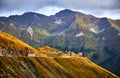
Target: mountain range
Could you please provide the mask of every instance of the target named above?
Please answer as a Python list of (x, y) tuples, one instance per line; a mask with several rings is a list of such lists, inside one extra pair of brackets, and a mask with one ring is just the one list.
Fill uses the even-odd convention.
[[(47, 77), (52, 78), (99, 78), (97, 77), (104, 78), (119, 78), (119, 77), (112, 73), (97, 65), (89, 60), (88, 58), (84, 57), (78, 57), (74, 52), (74, 55), (72, 56), (68, 55), (61, 51), (57, 50), (57, 49), (46, 46), (40, 48), (34, 49), (36, 48), (33, 48), (27, 44), (16, 38), (6, 33), (2, 32), (0, 32), (0, 69), (0, 78), (49, 78)], [(29, 54), (34, 54), (37, 56), (29, 56)], [(68, 56), (70, 57), (65, 57)]]
[(0, 30), (2, 31), (10, 34), (25, 42), (34, 47), (50, 46), (51, 47), (59, 49), (57, 50), (68, 51), (72, 51), (76, 53), (81, 52), (83, 52), (83, 55), (87, 57), (93, 61), (94, 62), (109, 70), (114, 73), (120, 76), (120, 62), (119, 64), (120, 56), (120, 20), (114, 20), (107, 18), (98, 18), (94, 16), (87, 14), (85, 14), (67, 9), (66, 9), (59, 12), (54, 15), (49, 16), (45, 16), (45, 15), (32, 12), (28, 12), (23, 14), (24, 15), (15, 15), (7, 17), (0, 17)]

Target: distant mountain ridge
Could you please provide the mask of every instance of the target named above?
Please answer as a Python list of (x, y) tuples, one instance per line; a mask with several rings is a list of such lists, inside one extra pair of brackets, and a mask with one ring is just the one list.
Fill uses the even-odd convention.
[[(119, 75), (120, 75), (120, 74), (117, 68), (119, 64), (118, 62), (117, 64), (113, 66), (109, 63), (119, 60), (120, 50), (119, 48), (120, 44), (120, 20), (114, 20), (107, 18), (98, 18), (91, 15), (85, 14), (67, 9), (66, 9), (59, 12), (54, 15), (50, 16), (45, 16), (45, 15), (32, 12), (28, 12), (23, 14), (24, 15), (17, 15), (8, 17), (1, 17), (0, 20), (0, 30), (8, 33), (24, 41), (34, 47), (38, 47), (47, 45), (58, 49), (63, 51), (70, 50), (76, 52), (82, 51), (84, 56), (86, 56), (95, 62), (99, 64), (108, 69), (113, 67), (114, 68), (109, 70), (116, 73)], [(114, 60), (110, 62), (109, 59), (113, 59)]]

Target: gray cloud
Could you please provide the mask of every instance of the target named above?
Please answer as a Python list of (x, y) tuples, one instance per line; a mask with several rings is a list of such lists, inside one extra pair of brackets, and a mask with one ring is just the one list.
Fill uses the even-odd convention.
[(120, 5), (119, 4), (120, 0), (113, 0), (115, 1), (111, 0), (70, 0), (72, 1), (68, 0), (0, 0), (0, 5), (1, 3), (0, 8), (2, 10), (9, 10), (7, 9), (11, 10), (24, 9), (32, 9), (32, 10), (47, 6), (58, 6), (66, 8), (81, 9), (120, 9)]
[(61, 0), (61, 2), (59, 1), (61, 4), (61, 5), (65, 5), (63, 6), (73, 8), (80, 9), (119, 9), (120, 8), (119, 4), (119, 0), (113, 0), (115, 1), (111, 0), (76, 0), (68, 1), (70, 0), (66, 0), (62, 2)]
[(58, 7), (73, 9), (78, 10), (88, 11), (96, 14), (100, 14), (100, 12), (103, 13), (106, 11), (110, 11), (109, 12), (113, 11), (120, 10), (120, 4), (119, 6), (120, 0), (0, 0), (0, 12), (1, 14), (5, 12), (19, 11), (23, 12), (30, 11), (35, 11), (45, 7), (53, 6)]

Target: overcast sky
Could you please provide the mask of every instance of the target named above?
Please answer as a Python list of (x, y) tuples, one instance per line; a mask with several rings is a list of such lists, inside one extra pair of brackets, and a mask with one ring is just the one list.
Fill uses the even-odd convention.
[(22, 14), (26, 12), (36, 12), (41, 13), (47, 15), (52, 15), (61, 10), (65, 9), (69, 9), (81, 12), (88, 14), (91, 14), (98, 17), (107, 17), (115, 19), (120, 19), (120, 0), (0, 0), (0, 16), (2, 16), (17, 15)]

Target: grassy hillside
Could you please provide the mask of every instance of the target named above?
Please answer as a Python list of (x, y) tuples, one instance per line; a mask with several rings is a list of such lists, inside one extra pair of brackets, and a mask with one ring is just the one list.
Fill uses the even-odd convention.
[[(18, 39), (17, 39), (10, 35), (3, 32), (0, 32), (0, 78), (16, 78), (14, 77), (21, 78), (58, 78), (99, 78), (97, 77), (104, 78), (118, 78), (117, 76), (111, 73), (104, 69), (93, 63), (89, 60), (86, 58), (78, 58), (76, 54), (72, 53), (72, 56), (71, 56), (68, 54), (70, 53), (66, 54), (61, 51), (57, 50), (57, 49), (46, 46), (39, 48), (35, 49), (23, 42)], [(26, 56), (30, 53), (33, 53), (37, 55), (35, 56), (45, 56), (46, 54), (46, 57), (30, 57)], [(8, 57), (9, 56), (11, 57)], [(48, 57), (49, 56), (51, 57)], [(75, 57), (72, 57), (73, 56)]]
[(55, 57), (62, 56), (64, 53), (63, 52), (58, 50), (54, 48), (52, 48), (48, 46), (43, 46), (45, 47), (37, 48), (38, 51), (50, 57)]
[(59, 50), (58, 49), (47, 46), (44, 46), (40, 48), (36, 48), (38, 52), (39, 51), (41, 53), (42, 53), (48, 56), (49, 57), (77, 57), (77, 53), (76, 55), (75, 53), (70, 51), (66, 52), (66, 53)]
[(15, 78), (13, 77), (22, 78), (49, 78), (47, 77), (52, 78), (118, 78), (118, 77), (102, 68), (96, 65), (90, 61), (86, 58), (53, 58), (55, 59), (44, 57), (7, 57), (4, 56), (0, 57), (0, 77), (3, 78)]
[(9, 56), (13, 55), (18, 56), (27, 56), (29, 52), (30, 53), (36, 53), (34, 54), (38, 55), (41, 53), (38, 54), (37, 50), (33, 48), (27, 44), (12, 36), (6, 33), (0, 31), (0, 55), (8, 55)]
[(5, 78), (10, 78), (14, 77), (21, 78), (49, 78), (47, 77), (52, 78), (62, 78), (60, 77), (65, 78), (69, 77), (72, 78), (76, 78), (74, 77), (76, 76), (72, 75), (58, 64), (51, 58), (47, 58), (33, 57), (0, 57), (0, 63), (1, 61), (0, 67), (1, 71), (0, 72), (0, 77)]
[(88, 59), (86, 58), (55, 58), (56, 61), (65, 68), (66, 68), (66, 70), (72, 73), (76, 76), (80, 78), (115, 78), (117, 77), (108, 71), (95, 64)]

